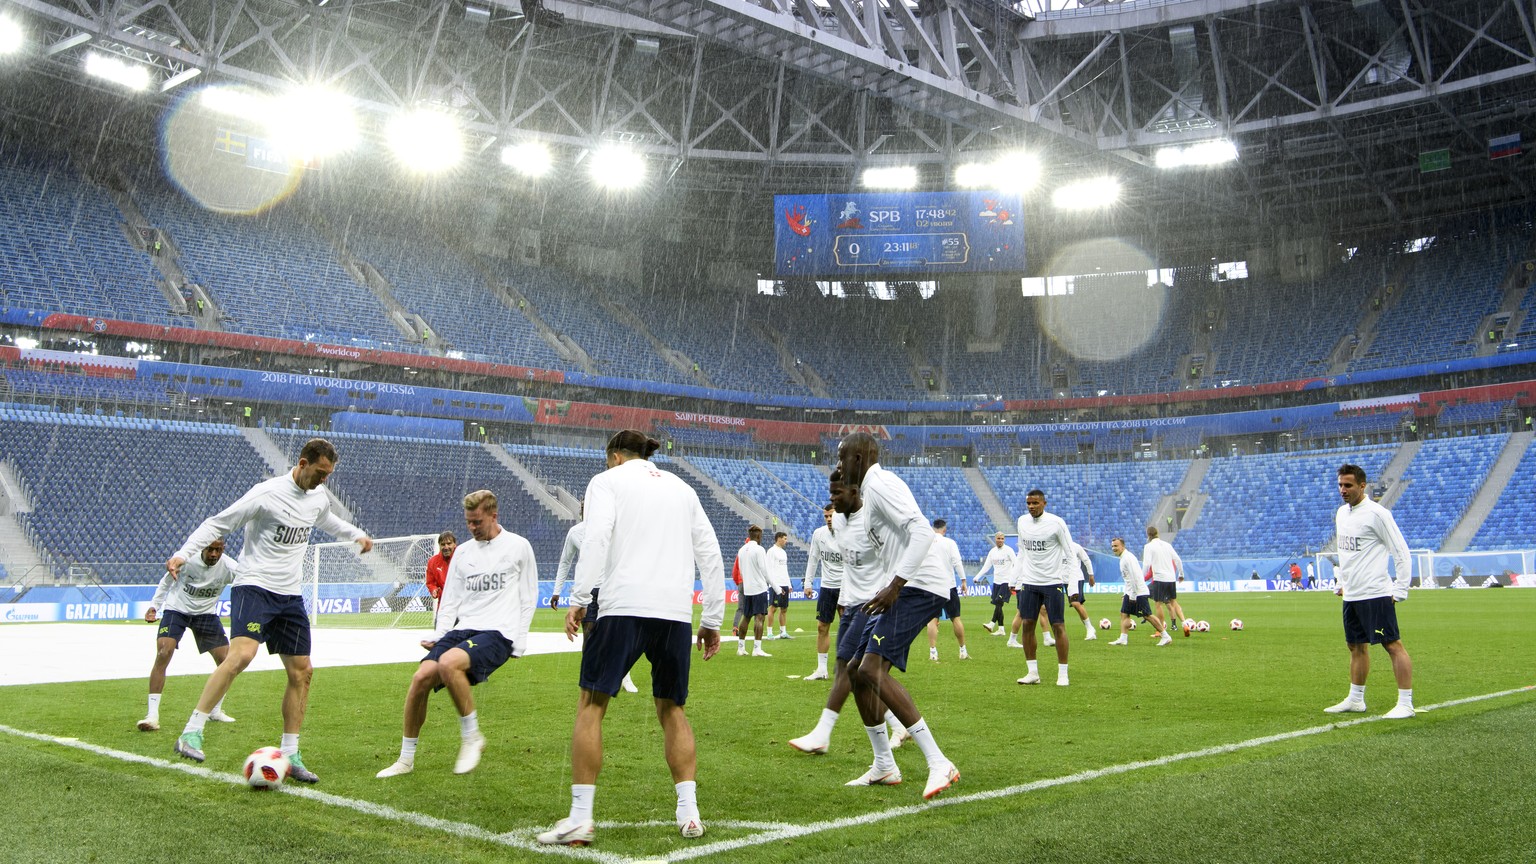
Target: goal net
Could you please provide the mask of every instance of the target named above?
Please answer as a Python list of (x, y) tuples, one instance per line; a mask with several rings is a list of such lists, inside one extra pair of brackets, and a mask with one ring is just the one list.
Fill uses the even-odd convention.
[(306, 598), (312, 623), (335, 627), (422, 629), (434, 629), (433, 603), (425, 588), (426, 563), (436, 552), (436, 534), (421, 534), (408, 536), (374, 539), (372, 551), (364, 556), (357, 544), (351, 541), (314, 544), (306, 552), (305, 572), (308, 583)]

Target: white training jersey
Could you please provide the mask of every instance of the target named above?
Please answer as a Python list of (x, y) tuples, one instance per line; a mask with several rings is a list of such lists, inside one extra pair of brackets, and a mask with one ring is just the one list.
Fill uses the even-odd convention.
[(647, 460), (633, 457), (591, 478), (585, 495), (587, 528), (570, 602), (588, 604), (594, 587), (603, 590), (598, 620), (608, 616), (626, 616), (692, 623), (696, 577), (702, 579), (700, 627), (719, 631), (724, 613), (725, 593), (722, 558), (716, 536), (695, 491), (676, 475), (658, 468)]
[(743, 581), (741, 592), (743, 596), (752, 596), (768, 592), (771, 585), (766, 551), (759, 542), (749, 541), (737, 552)]
[(1145, 581), (1143, 569), (1135, 555), (1127, 548), (1119, 557), (1119, 571), (1125, 586), (1123, 593), (1133, 601), (1140, 597), (1150, 595), (1150, 591)]
[(1160, 538), (1154, 538), (1147, 541), (1143, 551), (1142, 559), (1144, 566), (1151, 569), (1154, 582), (1174, 583), (1182, 572), (1182, 562), (1170, 543)]
[(212, 614), (225, 587), (231, 583), (239, 571), (239, 562), (225, 554), (211, 568), (204, 563), (200, 553), (183, 565), (177, 578), (168, 573), (163, 576), (149, 605), (162, 612), (173, 610), (189, 615)]
[(876, 463), (868, 468), (860, 488), (863, 505), (860, 512), (867, 511), (870, 530), (879, 539), (881, 562), (888, 576), (903, 578), (906, 584), (948, 599), (953, 577), (941, 566), (929, 563), (928, 554), (936, 536), (929, 521), (923, 515), (906, 483)]
[(1018, 542), (1020, 551), (1013, 585), (1056, 586), (1068, 581), (1068, 567), (1077, 567), (1071, 551), (1073, 543), (1069, 530), (1063, 519), (1047, 511), (1037, 518), (1026, 513), (1018, 518)]
[[(843, 575), (843, 553), (831, 528), (824, 525), (815, 530), (812, 537), (804, 581), (804, 586), (812, 585), (818, 563), (821, 567), (821, 589), (841, 589)], [(834, 514), (834, 525), (837, 520)]]
[(580, 554), (585, 535), (585, 521), (574, 524), (569, 530), (565, 538), (557, 569), (553, 590), (553, 596), (559, 596), (563, 585), (571, 575), (576, 561)]
[[(1336, 529), (1339, 560), (1337, 579), (1346, 602), (1390, 596), (1399, 601), (1406, 600), (1411, 579), (1410, 550), (1390, 511), (1367, 497), (1353, 507), (1343, 503), (1336, 514)], [(1396, 573), (1395, 580), (1387, 568), (1389, 560), (1395, 563)]]
[(979, 580), (982, 575), (991, 570), (994, 584), (1002, 586), (1011, 585), (1017, 566), (1017, 555), (1011, 547), (1004, 545), (990, 550), (983, 564), (974, 578)]
[(226, 509), (204, 521), (174, 555), (191, 562), (211, 543), (244, 525), (245, 537), (234, 585), (253, 585), (280, 595), (300, 595), (304, 581), (303, 562), (312, 529), (316, 527), (345, 540), (357, 540), (366, 537), (366, 533), (336, 516), (323, 486), (306, 491), (299, 488), (289, 472), (259, 483)]
[(1069, 595), (1081, 593), (1081, 586), (1086, 577), (1094, 575), (1091, 556), (1081, 545), (1074, 541), (1071, 545), (1073, 559), (1065, 569), (1067, 577)]
[(892, 575), (882, 563), (880, 538), (870, 530), (867, 507), (852, 514), (834, 514), (833, 532), (842, 551), (843, 563), (843, 581), (839, 597), (842, 606), (862, 605), (873, 599), (891, 580)]
[(521, 657), (526, 650), (530, 623), (539, 598), (536, 561), (530, 541), (502, 527), (496, 536), (486, 541), (470, 540), (458, 546), (449, 566), (437, 619), (439, 627), (433, 638), (434, 642), (451, 630), (498, 631), (513, 645), (512, 655)]
[(957, 588), (963, 586), (965, 577), (963, 561), (956, 542), (944, 535), (937, 535), (925, 561), (925, 567), (939, 568), (952, 577), (951, 587)]
[(778, 591), (792, 587), (787, 567), (787, 557), (785, 550), (774, 544), (766, 549), (765, 554), (768, 566), (767, 570), (770, 584), (774, 590)]

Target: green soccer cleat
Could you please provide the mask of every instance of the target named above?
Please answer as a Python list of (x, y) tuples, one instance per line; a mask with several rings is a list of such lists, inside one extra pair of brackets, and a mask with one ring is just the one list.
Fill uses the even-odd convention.
[(174, 746), (174, 753), (200, 763), (205, 761), (205, 756), (203, 750), (203, 733), (199, 731), (185, 732), (179, 736)]
[(298, 751), (288, 756), (289, 764), (289, 776), (296, 781), (309, 784), (317, 784), (319, 779), (317, 775), (305, 767)]

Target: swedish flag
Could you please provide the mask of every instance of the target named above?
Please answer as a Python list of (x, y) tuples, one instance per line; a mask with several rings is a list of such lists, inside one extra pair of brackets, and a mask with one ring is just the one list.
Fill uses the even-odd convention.
[(242, 156), (246, 154), (247, 146), (247, 136), (230, 130), (221, 128), (217, 130), (213, 144), (213, 150)]

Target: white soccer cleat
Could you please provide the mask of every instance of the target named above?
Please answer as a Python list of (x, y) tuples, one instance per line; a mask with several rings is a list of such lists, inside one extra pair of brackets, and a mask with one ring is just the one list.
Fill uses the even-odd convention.
[(738, 656), (747, 656), (748, 653), (744, 642), (738, 642), (738, 648), (737, 652), (736, 652)]
[(959, 781), (961, 775), (952, 763), (947, 762), (941, 765), (930, 768), (923, 796), (925, 800), (929, 800)]
[(965, 647), (961, 647), (958, 656), (960, 660), (967, 660), (971, 659), (970, 655)]
[(403, 760), (399, 760), (382, 770), (376, 773), (376, 778), (380, 779), (402, 775), (410, 773), (414, 770), (414, 766), (413, 762)]
[(235, 718), (220, 709), (209, 715), (209, 720), (226, 723), (232, 723), (237, 722)]
[(1051, 633), (1044, 633), (1042, 643), (1046, 647), (1055, 647), (1056, 641)]
[(157, 731), (161, 728), (156, 715), (149, 715), (137, 722), (137, 730), (146, 732)]
[(1008, 635), (1007, 629), (999, 626), (991, 630), (991, 635), (996, 636), (1003, 636)]
[(1057, 685), (1062, 687), (1069, 686), (1069, 677), (1067, 672), (1059, 671), (1058, 674)]
[(692, 839), (701, 837), (705, 834), (705, 829), (701, 821), (697, 819), (691, 819), (679, 824), (680, 833), (682, 837)]
[(1117, 646), (1125, 646), (1129, 644), (1128, 639), (1124, 634), (1118, 638), (1107, 643), (1108, 645)]
[(993, 632), (996, 626), (992, 621), (988, 621), (983, 623), (982, 627), (990, 633)]
[(463, 740), (453, 770), (455, 774), (466, 774), (472, 771), (478, 764), (486, 745), (486, 740), (483, 734), (476, 733), (471, 737)]
[(938, 653), (936, 648), (931, 648), (929, 654), (930, 661), (934, 662), (938, 662), (939, 658)]
[(907, 741), (913, 739), (911, 733), (904, 727), (898, 725), (893, 728), (888, 736), (889, 744), (892, 749), (896, 749), (900, 747)]
[(1166, 631), (1162, 636), (1160, 640), (1156, 643), (1156, 647), (1161, 647), (1172, 644), (1173, 640), (1169, 634)]
[(845, 786), (851, 786), (900, 785), (903, 780), (898, 766), (884, 771), (871, 766), (864, 774), (845, 784)]
[(584, 846), (589, 845), (595, 836), (595, 823), (591, 820), (574, 820), (568, 817), (559, 821), (551, 830), (537, 834), (536, 839), (540, 844), (551, 845)]
[(1032, 685), (1039, 684), (1041, 680), (1037, 672), (1030, 672), (1025, 676), (1017, 679), (1017, 683), (1023, 685)]
[(829, 677), (825, 669), (819, 669), (818, 670), (806, 676), (802, 680), (810, 681), (815, 680), (827, 680)]
[(766, 652), (760, 649), (754, 649), (749, 656), (758, 657), (772, 657), (773, 655)]
[(1361, 713), (1366, 712), (1367, 708), (1366, 704), (1361, 700), (1350, 698), (1346, 698), (1345, 700), (1324, 709), (1325, 713), (1335, 714), (1344, 713)]
[(631, 693), (638, 693), (638, 688), (632, 679), (630, 675), (626, 674), (622, 682), (622, 686), (625, 691)]
[(828, 750), (830, 743), (829, 736), (820, 736), (814, 732), (798, 738), (792, 739), (787, 743), (798, 751), (814, 755), (824, 755)]
[(1416, 716), (1416, 712), (1413, 707), (1399, 704), (1382, 716), (1385, 719), (1409, 719)]
[(1084, 641), (1093, 641), (1097, 639), (1096, 631), (1089, 629), (1085, 632)]
[(1011, 648), (1023, 648), (1022, 643), (1015, 639), (1010, 638), (1006, 644), (1006, 647)]

